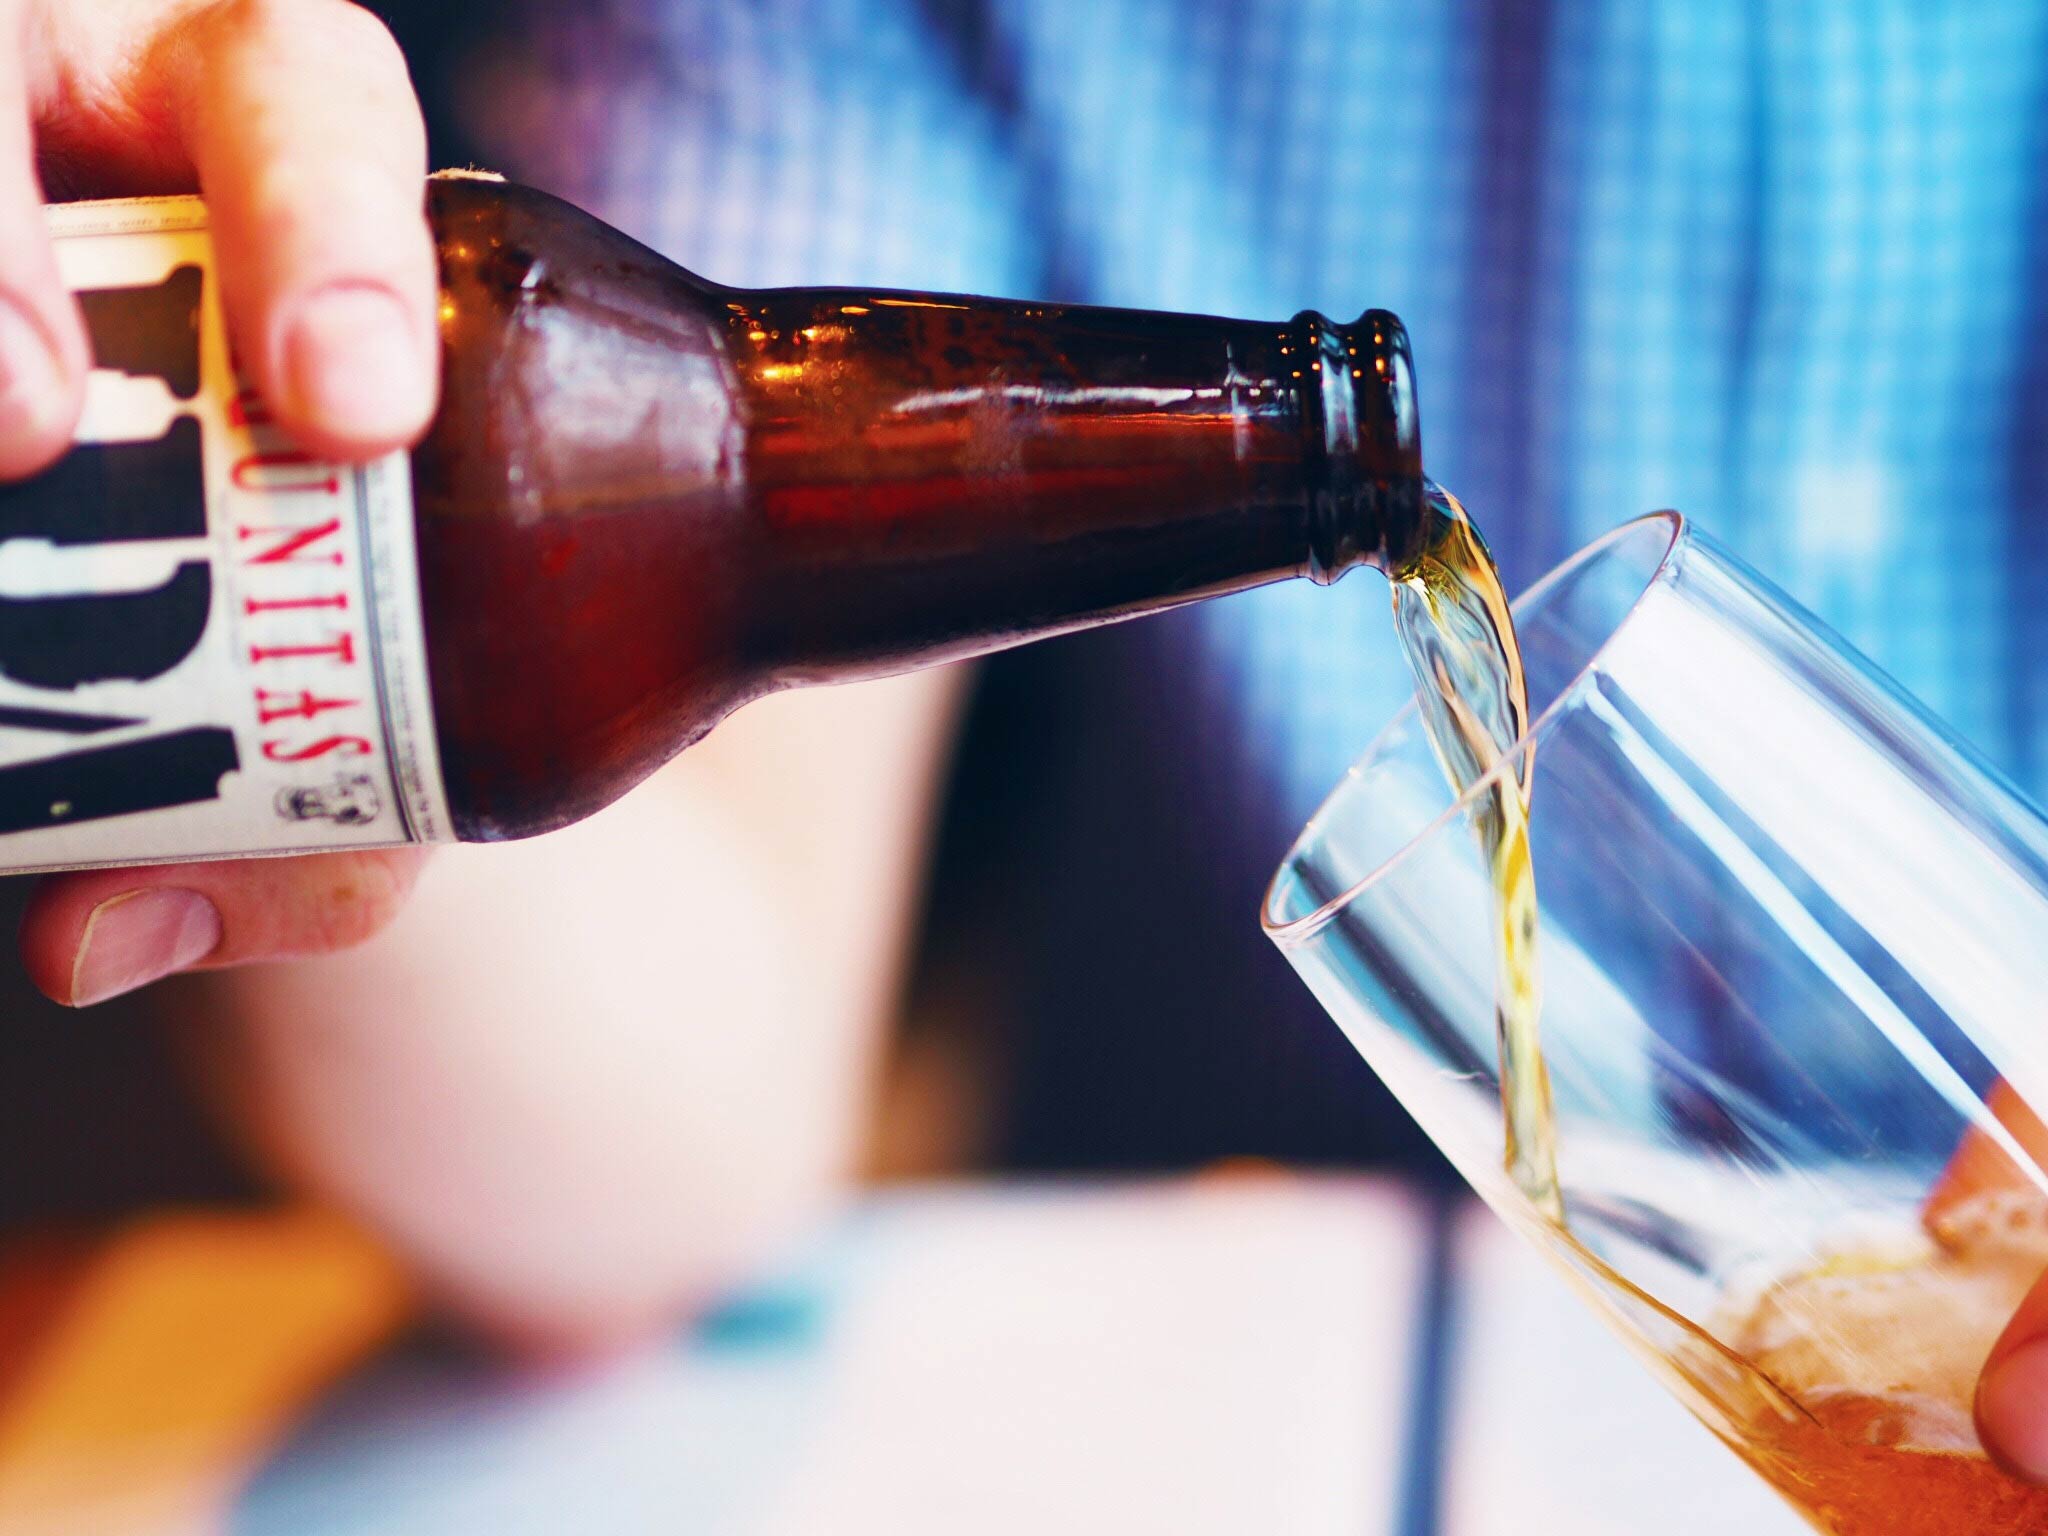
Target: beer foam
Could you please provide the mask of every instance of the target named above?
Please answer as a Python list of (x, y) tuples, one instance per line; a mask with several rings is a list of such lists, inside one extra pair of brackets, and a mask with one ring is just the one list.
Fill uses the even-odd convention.
[(1958, 1202), (1930, 1215), (1927, 1224), (1929, 1236), (1945, 1251), (1975, 1265), (2031, 1266), (2036, 1274), (2048, 1261), (2048, 1198), (2030, 1187), (1991, 1190)]
[(1868, 1443), (1940, 1451), (1972, 1451), (1978, 1448), (1970, 1414), (1976, 1380), (1991, 1347), (2048, 1260), (2048, 1200), (2027, 1189), (1990, 1191), (1930, 1215), (1925, 1235), (1904, 1230), (1885, 1242), (1862, 1241), (1830, 1251), (1811, 1267), (1729, 1298), (1712, 1333), (1795, 1400)]

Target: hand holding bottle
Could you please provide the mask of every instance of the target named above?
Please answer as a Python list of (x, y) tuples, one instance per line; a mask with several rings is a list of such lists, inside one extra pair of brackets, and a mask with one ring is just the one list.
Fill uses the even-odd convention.
[[(893, 684), (825, 690), (758, 709), (608, 815), (564, 836), (449, 860), (405, 920), (347, 958), (245, 967), (244, 962), (341, 950), (383, 928), (412, 891), (417, 849), (80, 872), (46, 878), (25, 917), (20, 942), (32, 976), (60, 1002), (93, 1002), (179, 969), (211, 972), (153, 996), (223, 1118), (280, 1177), (353, 1211), (402, 1255), (426, 1294), (497, 1335), (534, 1347), (585, 1348), (652, 1330), (748, 1268), (843, 1176), (913, 909), (923, 830), (957, 688), (933, 673)], [(423, 128), (397, 47), (369, 13), (339, 0), (0, 0), (0, 490), (53, 462), (71, 440), (90, 364), (81, 316), (60, 282), (39, 199), (204, 191), (229, 329), (265, 404), (298, 444), (331, 460), (369, 460), (420, 438), (437, 401), (436, 271), (422, 206)]]
[[(209, 202), (227, 318), (244, 363), (284, 429), (309, 450), (346, 462), (373, 458), (416, 440), (434, 411), (437, 359), (434, 256), (420, 201), (425, 158), (423, 126), (399, 49), (374, 15), (341, 0), (0, 0), (0, 192), (0, 478), (18, 478), (48, 465), (70, 443), (91, 361), (77, 306), (61, 285), (40, 209), (40, 198), (204, 191)], [(22, 929), (23, 954), (37, 983), (61, 1002), (90, 1003), (176, 970), (332, 950), (365, 937), (386, 922), (410, 889), (417, 853), (361, 851), (304, 859), (98, 871), (49, 878)]]
[[(445, 859), (405, 921), (347, 960), (237, 968), (344, 948), (380, 929), (409, 893), (416, 861), (387, 851), (99, 870), (50, 878), (28, 911), (21, 941), (31, 974), (58, 1000), (89, 1003), (183, 969), (217, 972), (152, 1000), (190, 1013), (209, 1088), (277, 1171), (359, 1212), (396, 1243), (432, 1292), (507, 1337), (578, 1347), (656, 1328), (805, 1215), (847, 1162), (867, 1059), (887, 1022), (953, 690), (939, 677), (758, 704), (669, 769), (660, 766), (740, 704), (798, 683), (870, 678), (1279, 579), (1395, 559), (1420, 528), (1419, 448), (1404, 333), (1391, 316), (1252, 322), (864, 290), (731, 290), (696, 278), (566, 203), (502, 183), (434, 183), (440, 274), (422, 214), (421, 124), (391, 39), (343, 0), (0, 0), (29, 43), (11, 89), (12, 196), (0, 195), (0, 297), (20, 318), (0, 339), (1, 475), (29, 476), (62, 452), (82, 397), (87, 348), (58, 274), (82, 286), (99, 349), (87, 443), (13, 494), (6, 546), (165, 541), (160, 493), (175, 482), (204, 505), (194, 609), (229, 638), (189, 669), (178, 646), (150, 667), (8, 670), (0, 727), (41, 734), (0, 793), (0, 830), (45, 839), (13, 869), (344, 842), (279, 832), (360, 809), (335, 762), (379, 763), (385, 813), (430, 779), (369, 738), (325, 729), (345, 707), (439, 750), (446, 816), (413, 816), (405, 834), (494, 841), (578, 827), (520, 847)], [(212, 330), (196, 364), (137, 367), (104, 314), (187, 274), (223, 302), (240, 378)], [(379, 646), (370, 587), (312, 584), (346, 541), (393, 502), (339, 490), (410, 462), (413, 497), (380, 563), (424, 629)], [(106, 611), (175, 588), (92, 573), (9, 615), (22, 655), (59, 643), (35, 621), (73, 601), (62, 644), (121, 637)], [(41, 239), (36, 161), (64, 195), (200, 190), (205, 209), (73, 210), (56, 257)], [(206, 819), (234, 796), (263, 836), (126, 842), (147, 809)], [(190, 677), (233, 697), (235, 721), (142, 708), (130, 683)], [(387, 707), (405, 664), (431, 670), (431, 707)], [(217, 315), (209, 296), (163, 331), (187, 351)], [(168, 425), (102, 406), (169, 401)], [(163, 777), (114, 759), (142, 737)], [(213, 742), (213, 757), (169, 757), (179, 734)], [(176, 473), (112, 475), (138, 451)], [(147, 272), (101, 260), (148, 247)], [(384, 688), (350, 686), (375, 654)], [(308, 582), (255, 591), (257, 570)], [(665, 781), (595, 816), (651, 774)]]

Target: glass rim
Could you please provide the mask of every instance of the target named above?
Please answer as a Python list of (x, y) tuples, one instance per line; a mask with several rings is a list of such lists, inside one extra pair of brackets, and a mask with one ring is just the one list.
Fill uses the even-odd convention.
[(1479, 798), (1530, 749), (1572, 701), (1637, 614), (1648, 595), (1667, 577), (1692, 530), (1691, 520), (1676, 510), (1660, 510), (1629, 519), (1587, 544), (1548, 571), (1513, 600), (1510, 610), (1517, 615), (1617, 544), (1656, 524), (1667, 528), (1667, 540), (1652, 569), (1622, 615), (1571, 676), (1496, 762), (1435, 816), (1352, 885), (1301, 916), (1277, 921), (1274, 912), (1281, 880), (1319, 836), (1339, 800), (1356, 791), (1360, 768), (1374, 761), (1389, 738), (1418, 712), (1413, 697), (1382, 727), (1321, 802), (1281, 859), (1261, 901), (1260, 924), (1267, 937), (1283, 948), (1312, 937), (1365, 892), (1393, 872), (1450, 823), (1463, 818)]

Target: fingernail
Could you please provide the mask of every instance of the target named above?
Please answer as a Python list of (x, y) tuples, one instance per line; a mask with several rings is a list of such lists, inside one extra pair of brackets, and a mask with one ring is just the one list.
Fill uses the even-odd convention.
[(72, 971), (71, 1004), (82, 1007), (109, 999), (186, 968), (207, 956), (221, 943), (222, 923), (216, 907), (201, 893), (181, 888), (158, 888), (126, 893), (102, 902), (90, 913)]
[(2009, 1351), (1985, 1373), (1977, 1392), (1976, 1417), (1988, 1451), (2012, 1472), (2038, 1482), (2048, 1482), (2048, 1337), (2035, 1338)]
[(42, 328), (13, 300), (0, 295), (0, 433), (10, 434), (40, 426), (57, 410), (66, 391), (63, 370)]
[(319, 290), (303, 302), (288, 329), (285, 350), (285, 382), (297, 414), (349, 439), (377, 440), (402, 437), (416, 430), (425, 413), (428, 382), (407, 312), (392, 292), (375, 284), (345, 283)]

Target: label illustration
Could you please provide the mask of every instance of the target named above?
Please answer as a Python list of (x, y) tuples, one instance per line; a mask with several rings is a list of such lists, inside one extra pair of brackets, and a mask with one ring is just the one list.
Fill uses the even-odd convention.
[(398, 844), (450, 836), (435, 746), (415, 564), (408, 459), (401, 453), (367, 466), (332, 465), (295, 448), (239, 373), (228, 343), (203, 203), (184, 198), (62, 205), (48, 210), (61, 270), (84, 310), (96, 362), (75, 447), (45, 473), (0, 487), (0, 871)]

